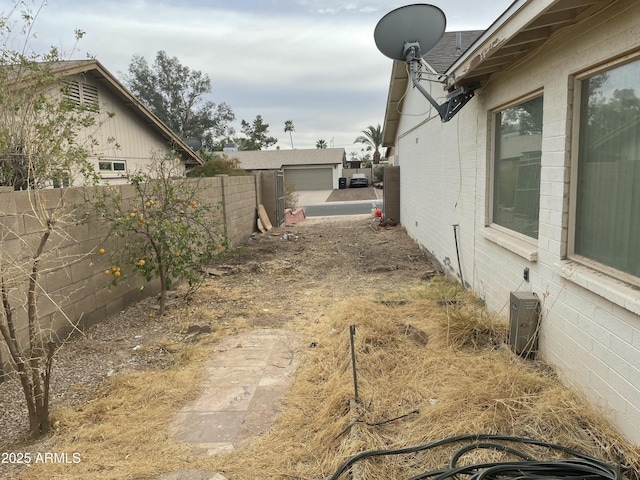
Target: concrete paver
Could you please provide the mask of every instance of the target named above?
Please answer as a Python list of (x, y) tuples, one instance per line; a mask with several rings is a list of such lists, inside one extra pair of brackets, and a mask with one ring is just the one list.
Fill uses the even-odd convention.
[(248, 445), (255, 436), (267, 430), (273, 422), (281, 408), (281, 403), (292, 376), (299, 364), (299, 356), (295, 353), (302, 347), (302, 336), (290, 331), (262, 329), (227, 338), (218, 347), (216, 352), (207, 365), (202, 394), (194, 401), (184, 407), (175, 417), (173, 424), (174, 435), (177, 440), (192, 445), (196, 454), (213, 455)]

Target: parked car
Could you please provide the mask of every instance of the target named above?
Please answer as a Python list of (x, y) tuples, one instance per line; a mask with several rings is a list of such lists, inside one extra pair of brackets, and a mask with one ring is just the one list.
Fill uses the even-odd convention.
[(369, 183), (368, 179), (366, 175), (367, 174), (359, 173), (353, 173), (350, 178), (349, 187), (368, 187)]

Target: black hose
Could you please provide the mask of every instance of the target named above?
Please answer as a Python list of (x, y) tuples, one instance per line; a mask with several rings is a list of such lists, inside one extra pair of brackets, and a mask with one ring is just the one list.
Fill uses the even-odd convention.
[(463, 277), (461, 265), (460, 254), (458, 240), (457, 230), (459, 226), (458, 224), (454, 224), (453, 226), (456, 251), (458, 265), (461, 284), (463, 290), (466, 289), (466, 288)]
[[(416, 453), (446, 445), (463, 442), (468, 443), (453, 454), (448, 468), (424, 472), (408, 480), (417, 480), (431, 478), (435, 480), (444, 480), (449, 478), (459, 480), (459, 475), (464, 475), (469, 480), (621, 480), (622, 476), (617, 469), (601, 461), (575, 450), (559, 445), (526, 438), (487, 434), (474, 434), (457, 436), (418, 446), (386, 450), (374, 450), (362, 452), (352, 457), (342, 464), (329, 480), (336, 480), (354, 463), (365, 458)], [(456, 466), (457, 461), (466, 453), (472, 450), (482, 448), (503, 451), (519, 457), (523, 461)], [(522, 452), (510, 447), (496, 443), (498, 441), (534, 445), (561, 452), (574, 457), (560, 460), (544, 461), (537, 460)], [(492, 442), (480, 442), (487, 439)]]

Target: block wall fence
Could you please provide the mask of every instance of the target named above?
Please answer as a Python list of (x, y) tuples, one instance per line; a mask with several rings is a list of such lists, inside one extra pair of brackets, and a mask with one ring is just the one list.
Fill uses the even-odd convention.
[[(86, 199), (93, 196), (93, 189), (79, 188), (43, 190), (42, 208), (51, 210), (59, 204), (69, 219), (87, 219), (65, 229), (63, 233), (52, 233), (41, 259), (39, 280), (38, 313), (42, 328), (55, 333), (54, 338), (71, 331), (73, 323), (82, 329), (97, 323), (142, 299), (159, 292), (159, 281), (147, 282), (133, 274), (115, 287), (109, 287), (110, 278), (103, 274), (109, 267), (109, 254), (101, 255), (97, 252), (102, 247), (108, 252), (118, 248), (126, 248), (122, 241), (107, 239), (107, 228)], [(247, 241), (256, 228), (259, 176), (227, 176), (189, 180), (200, 192), (201, 201), (219, 205), (218, 221), (222, 221), (230, 246), (237, 246)], [(34, 209), (40, 208), (35, 202), (36, 197), (28, 191), (0, 191), (0, 275), (9, 275), (19, 259), (32, 258), (44, 228), (38, 219), (47, 216), (34, 214)], [(27, 339), (26, 302), (24, 295), (27, 289), (25, 273), (25, 284), (9, 294), (19, 339)], [(0, 380), (7, 367), (9, 358), (5, 343), (0, 338)], [(124, 198), (133, 197), (134, 189), (129, 184), (109, 187), (120, 189)]]

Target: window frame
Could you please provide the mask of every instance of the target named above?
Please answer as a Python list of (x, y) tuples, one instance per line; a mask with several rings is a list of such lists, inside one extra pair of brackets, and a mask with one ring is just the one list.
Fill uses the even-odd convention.
[(633, 53), (619, 57), (581, 71), (572, 75), (570, 83), (572, 90), (569, 97), (573, 103), (571, 111), (571, 133), (569, 208), (569, 216), (567, 230), (567, 248), (565, 261), (574, 262), (593, 271), (603, 274), (636, 287), (640, 287), (640, 278), (633, 275), (579, 254), (575, 250), (578, 191), (578, 182), (580, 151), (581, 102), (583, 82), (596, 75), (636, 62), (640, 62), (640, 50)]
[(521, 256), (527, 260), (533, 262), (537, 261), (538, 245), (538, 239), (501, 225), (494, 222), (494, 207), (496, 182), (496, 174), (495, 176), (497, 143), (496, 138), (498, 132), (497, 115), (508, 109), (525, 103), (539, 97), (543, 97), (543, 110), (542, 115), (544, 127), (544, 89), (540, 88), (488, 110), (488, 140), (490, 147), (487, 153), (489, 157), (487, 164), (487, 197), (486, 224), (482, 234), (485, 238)]
[[(102, 159), (98, 161), (98, 169), (99, 175), (103, 178), (109, 177), (111, 178), (116, 177), (120, 177), (127, 172), (127, 164), (126, 160), (116, 160)], [(107, 163), (112, 167), (109, 169), (104, 169), (100, 166)], [(124, 168), (122, 169), (115, 169), (114, 166), (116, 164), (122, 164)]]

